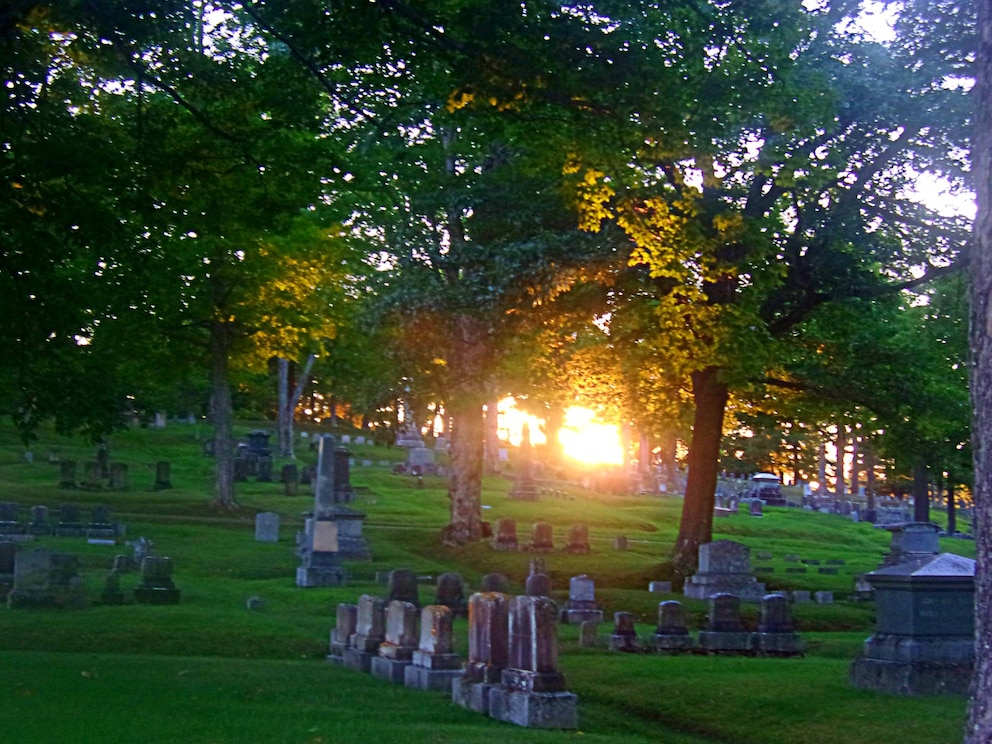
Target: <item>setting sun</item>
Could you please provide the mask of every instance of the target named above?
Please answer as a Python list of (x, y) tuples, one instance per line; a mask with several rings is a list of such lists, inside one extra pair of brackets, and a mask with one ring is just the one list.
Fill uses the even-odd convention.
[[(618, 426), (597, 421), (594, 411), (581, 407), (569, 407), (565, 413), (565, 423), (558, 436), (566, 457), (588, 464), (621, 464), (624, 458)], [(512, 397), (508, 397), (499, 402), (499, 438), (515, 446), (519, 446), (522, 440), (523, 424), (528, 424), (531, 443), (537, 446), (547, 442), (543, 420), (518, 410)]]

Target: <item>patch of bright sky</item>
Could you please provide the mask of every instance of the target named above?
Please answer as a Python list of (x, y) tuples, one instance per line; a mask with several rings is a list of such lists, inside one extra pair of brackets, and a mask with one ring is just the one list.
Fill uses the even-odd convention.
[[(623, 464), (623, 449), (619, 429), (615, 424), (609, 424), (599, 421), (594, 411), (583, 407), (575, 406), (566, 409), (564, 425), (558, 436), (566, 457), (587, 464)], [(500, 439), (518, 447), (522, 440), (522, 432), (524, 424), (528, 426), (531, 444), (536, 445), (546, 444), (547, 439), (543, 430), (544, 420), (520, 411), (512, 397), (507, 397), (498, 403), (498, 431)]]

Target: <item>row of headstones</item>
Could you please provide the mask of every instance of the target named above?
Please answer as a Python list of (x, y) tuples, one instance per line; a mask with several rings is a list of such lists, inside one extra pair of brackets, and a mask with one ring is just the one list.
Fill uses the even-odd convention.
[(101, 490), (105, 488), (111, 490), (120, 491), (129, 490), (129, 474), (128, 465), (123, 463), (108, 463), (97, 461), (89, 461), (84, 464), (83, 480), (78, 480), (78, 463), (73, 460), (59, 460), (59, 473), (58, 488), (73, 489), (80, 488), (90, 490)]
[[(552, 524), (545, 522), (539, 522), (532, 525), (532, 537), (529, 543), (522, 545), (518, 539), (516, 520), (508, 518), (502, 518), (497, 520), (491, 544), (493, 549), (503, 551), (515, 551), (521, 549), (533, 552), (551, 552), (555, 550)], [(563, 552), (577, 554), (585, 554), (590, 552), (589, 531), (586, 524), (576, 524), (569, 527)], [(614, 550), (626, 550), (628, 546), (627, 538), (621, 535), (614, 538)]]
[(417, 689), (450, 691), (454, 703), (496, 719), (527, 727), (574, 729), (577, 725), (577, 696), (566, 691), (564, 678), (557, 668), (556, 605), (548, 596), (512, 596), (499, 592), (479, 592), (469, 598), (468, 658), (464, 662), (452, 651), (452, 609), (443, 605), (429, 605), (418, 611), (414, 603), (363, 595), (357, 605), (338, 605), (335, 629), (331, 632), (330, 661)]
[[(6, 592), (6, 603), (9, 608), (34, 607), (48, 607), (68, 609), (80, 609), (90, 605), (82, 578), (79, 574), (79, 556), (44, 549), (20, 550), (15, 543), (0, 542), (0, 585)], [(140, 582), (133, 590), (134, 602), (142, 604), (178, 604), (179, 592), (172, 581), (172, 559), (164, 556), (143, 555), (140, 562), (141, 572)], [(125, 598), (120, 586), (120, 575), (129, 572), (134, 561), (131, 556), (121, 555), (116, 557), (99, 600), (101, 604), (125, 604)]]
[[(766, 594), (760, 601), (760, 618), (756, 632), (747, 628), (741, 616), (739, 598), (731, 594), (719, 593), (710, 597), (707, 627), (699, 632), (696, 640), (690, 635), (686, 622), (685, 610), (680, 602), (672, 600), (659, 603), (656, 629), (653, 636), (643, 639), (637, 636), (634, 615), (628, 612), (615, 612), (613, 631), (608, 640), (609, 648), (616, 651), (631, 652), (650, 650), (666, 653), (691, 652), (744, 655), (787, 656), (801, 655), (804, 650), (803, 642), (795, 630), (789, 598), (779, 593)], [(597, 643), (597, 625), (593, 620), (581, 623), (580, 645), (587, 646)]]
[(31, 506), (28, 521), (22, 523), (20, 516), (21, 506), (14, 502), (0, 502), (0, 534), (13, 535), (27, 534), (32, 535), (80, 536), (98, 539), (114, 539), (124, 534), (125, 526), (113, 521), (109, 508), (102, 505), (96, 505), (92, 507), (89, 521), (82, 521), (79, 506), (73, 504), (64, 504), (59, 507), (58, 521), (53, 523), (49, 519), (49, 507), (42, 505)]

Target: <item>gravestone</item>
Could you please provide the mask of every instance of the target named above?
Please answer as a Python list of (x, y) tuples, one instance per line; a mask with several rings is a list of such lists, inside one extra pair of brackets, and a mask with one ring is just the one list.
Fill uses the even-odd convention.
[(597, 606), (595, 598), (595, 588), (593, 579), (585, 575), (570, 578), (569, 595), (565, 608), (560, 612), (560, 622), (567, 624), (577, 624), (588, 621), (603, 622), (603, 613)]
[(619, 551), (626, 551), (628, 548), (628, 539), (626, 536), (620, 535), (614, 538), (613, 544), (614, 550)]
[(677, 601), (671, 600), (659, 603), (657, 623), (654, 638), (654, 647), (656, 651), (669, 653), (686, 651), (693, 648), (694, 642), (688, 631), (684, 609), (681, 603)]
[(385, 613), (386, 603), (383, 598), (363, 594), (359, 599), (356, 618), (355, 632), (349, 637), (348, 644), (344, 651), (344, 667), (370, 673), (372, 659), (377, 656), (379, 646), (385, 639)]
[(171, 478), (171, 466), (169, 462), (165, 461), (158, 461), (155, 467), (155, 480), (153, 486), (154, 491), (172, 489)]
[(12, 608), (34, 607), (72, 609), (82, 609), (89, 605), (82, 579), (78, 575), (79, 560), (77, 556), (41, 549), (28, 551), (23, 550), (16, 553), (14, 561), (13, 588), (7, 596), (7, 607)]
[(640, 646), (636, 632), (634, 615), (628, 612), (615, 612), (614, 617), (614, 625), (613, 632), (609, 639), (609, 648), (614, 651), (629, 652), (636, 652), (640, 650)]
[(89, 490), (98, 490), (102, 488), (103, 473), (99, 464), (95, 461), (89, 461), (84, 464), (84, 474), (82, 484), (82, 488)]
[(387, 582), (387, 597), (389, 602), (396, 601), (409, 602), (416, 607), (420, 607), (418, 579), (415, 573), (408, 569), (396, 569), (389, 572)]
[(516, 596), (511, 599), (509, 617), (509, 652), (507, 668), (502, 673), (500, 685), (490, 691), (489, 717), (524, 727), (570, 729), (577, 728), (577, 696), (566, 691), (565, 678), (557, 669), (556, 605), (549, 597)]
[(0, 502), (0, 534), (18, 534), (23, 531), (19, 522), (19, 504), (12, 502)]
[(758, 631), (753, 635), (752, 646), (760, 655), (773, 656), (794, 656), (803, 654), (803, 643), (795, 629), (791, 613), (791, 606), (788, 598), (781, 594), (774, 593), (763, 596), (761, 603)]
[(465, 595), (464, 581), (459, 573), (446, 573), (439, 576), (436, 583), (435, 598), (434, 605), (442, 605), (448, 607), (453, 618), (460, 617), (467, 617), (468, 611), (467, 599)]
[(454, 652), (453, 645), (452, 626), (453, 614), (448, 606), (435, 604), (424, 607), (420, 615), (420, 629), (419, 644), (412, 656), (412, 663), (405, 669), (404, 684), (408, 687), (424, 690), (437, 690), (450, 694), (454, 680), (462, 675), (460, 657)]
[(940, 551), (939, 534), (940, 529), (938, 525), (929, 523), (912, 522), (890, 526), (886, 528), (891, 533), (890, 550), (885, 556), (878, 568), (883, 568), (917, 560), (928, 558), (938, 555)]
[(105, 578), (105, 583), (99, 598), (99, 604), (104, 605), (122, 605), (126, 603), (125, 595), (120, 586), (120, 574), (115, 571), (110, 571)]
[(370, 672), (374, 676), (397, 683), (403, 683), (405, 678), (405, 670), (412, 662), (412, 656), (417, 647), (418, 637), (417, 630), (418, 608), (410, 602), (395, 600), (388, 602), (386, 613), (386, 627), (384, 639), (378, 648), (378, 654), (371, 659)]
[(490, 573), (483, 576), (481, 582), (481, 592), (509, 593), (509, 581), (505, 575), (498, 573)]
[(0, 585), (3, 589), (4, 593), (9, 592), (13, 585), (17, 546), (15, 543), (7, 541), (0, 541)]
[(410, 448), (407, 453), (406, 468), (407, 472), (417, 475), (422, 475), (433, 470), (435, 463), (435, 451), (422, 446)]
[(759, 499), (752, 499), (750, 503), (749, 510), (749, 515), (752, 517), (763, 517), (763, 502)]
[(100, 539), (115, 539), (118, 535), (118, 526), (113, 519), (109, 507), (102, 505), (94, 505), (91, 511), (90, 521), (86, 529), (86, 535), (89, 538)]
[(238, 456), (233, 459), (233, 472), (232, 476), (234, 481), (238, 483), (247, 482), (250, 470), (249, 461), (245, 456)]
[(671, 581), (653, 581), (649, 583), (648, 591), (652, 593), (672, 593), (673, 589)]
[(748, 547), (730, 540), (720, 540), (701, 545), (699, 549), (699, 571), (684, 582), (684, 596), (696, 599), (708, 599), (711, 595), (719, 593), (730, 593), (736, 595), (741, 601), (758, 602), (765, 593), (764, 585), (759, 583), (751, 573)]
[(452, 700), (458, 705), (477, 712), (489, 714), (490, 696), (493, 689), (499, 685), (503, 670), (507, 667), (509, 656), (508, 626), (509, 597), (504, 593), (491, 591), (472, 594), (469, 600), (468, 656), (461, 674), (452, 681)]
[(850, 673), (851, 682), (858, 688), (907, 695), (968, 694), (975, 657), (974, 599), (975, 561), (948, 552), (935, 556), (921, 557), (867, 573), (865, 578), (875, 590), (876, 631), (864, 644), (861, 656), (853, 663)]
[(741, 617), (739, 597), (728, 593), (716, 593), (709, 598), (709, 611), (707, 628), (699, 633), (698, 644), (700, 648), (710, 653), (727, 653), (736, 654), (748, 652), (751, 648), (751, 635), (747, 630)]
[(551, 596), (551, 580), (549, 575), (545, 573), (533, 573), (527, 576), (525, 584), (525, 594), (529, 596)]
[(70, 460), (61, 460), (60, 462), (58, 487), (65, 489), (75, 489), (77, 485), (77, 465), (76, 461)]
[(497, 520), (495, 533), (491, 544), (494, 550), (510, 551), (514, 551), (518, 549), (518, 543), (515, 520), (507, 518), (502, 518)]
[(529, 425), (524, 423), (521, 434), (522, 437), (518, 455), (518, 465), (515, 485), (510, 491), (508, 495), (510, 499), (517, 500), (533, 501), (539, 499), (539, 493), (534, 479), (532, 453)]
[(527, 548), (528, 551), (539, 552), (550, 552), (554, 550), (553, 537), (553, 529), (551, 524), (544, 522), (534, 523), (532, 530), (532, 539)]
[(342, 447), (334, 449), (333, 490), (333, 496), (335, 504), (354, 502), (355, 491), (350, 481), (351, 458), (348, 450)]
[(588, 530), (588, 526), (584, 524), (575, 524), (570, 527), (567, 537), (564, 552), (575, 554), (586, 554), (590, 552), (590, 548)]
[(267, 483), (274, 481), (273, 474), (274, 462), (272, 456), (259, 456), (257, 460), (257, 470), (256, 481)]
[(593, 647), (597, 646), (599, 642), (598, 635), (598, 623), (593, 621), (586, 621), (580, 624), (579, 639), (579, 643), (580, 647)]
[(59, 521), (54, 533), (59, 536), (67, 536), (74, 537), (83, 536), (85, 530), (80, 518), (79, 509), (77, 505), (73, 504), (64, 504), (59, 506)]
[(110, 465), (109, 480), (109, 489), (116, 491), (126, 491), (129, 487), (129, 474), (128, 465), (123, 463), (113, 463)]
[(791, 592), (792, 604), (807, 604), (811, 602), (811, 592), (807, 590), (795, 590)]
[(817, 604), (833, 604), (834, 600), (833, 591), (821, 590), (815, 592), (814, 599)]
[(349, 637), (356, 632), (358, 607), (354, 604), (339, 603), (336, 610), (336, 624), (330, 635), (330, 651), (327, 660), (336, 665), (342, 665), (344, 661), (344, 652), (347, 646)]
[(279, 541), (279, 532), (281, 519), (279, 513), (269, 512), (262, 512), (256, 515), (255, 526), (255, 540), (261, 542), (275, 543)]
[(30, 520), (27, 529), (27, 533), (33, 535), (47, 535), (52, 533), (52, 527), (49, 522), (49, 510), (47, 506), (41, 505), (31, 506), (30, 515)]
[(300, 477), (299, 484), (301, 485), (312, 486), (314, 478), (315, 468), (311, 465), (304, 465), (300, 470)]
[(176, 588), (172, 580), (173, 566), (171, 558), (164, 556), (147, 555), (141, 562), (142, 577), (140, 585), (134, 589), (134, 601), (140, 604), (161, 605), (180, 604), (180, 590)]

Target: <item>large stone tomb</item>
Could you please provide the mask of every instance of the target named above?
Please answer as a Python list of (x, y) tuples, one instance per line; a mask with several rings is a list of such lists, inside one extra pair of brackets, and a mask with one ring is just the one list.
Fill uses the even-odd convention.
[(948, 552), (890, 566), (866, 574), (865, 578), (874, 589), (877, 623), (876, 632), (866, 640), (861, 656), (853, 663), (850, 673), (851, 684), (859, 688), (906, 695), (967, 694), (975, 656), (974, 633), (974, 595), (975, 561)]

